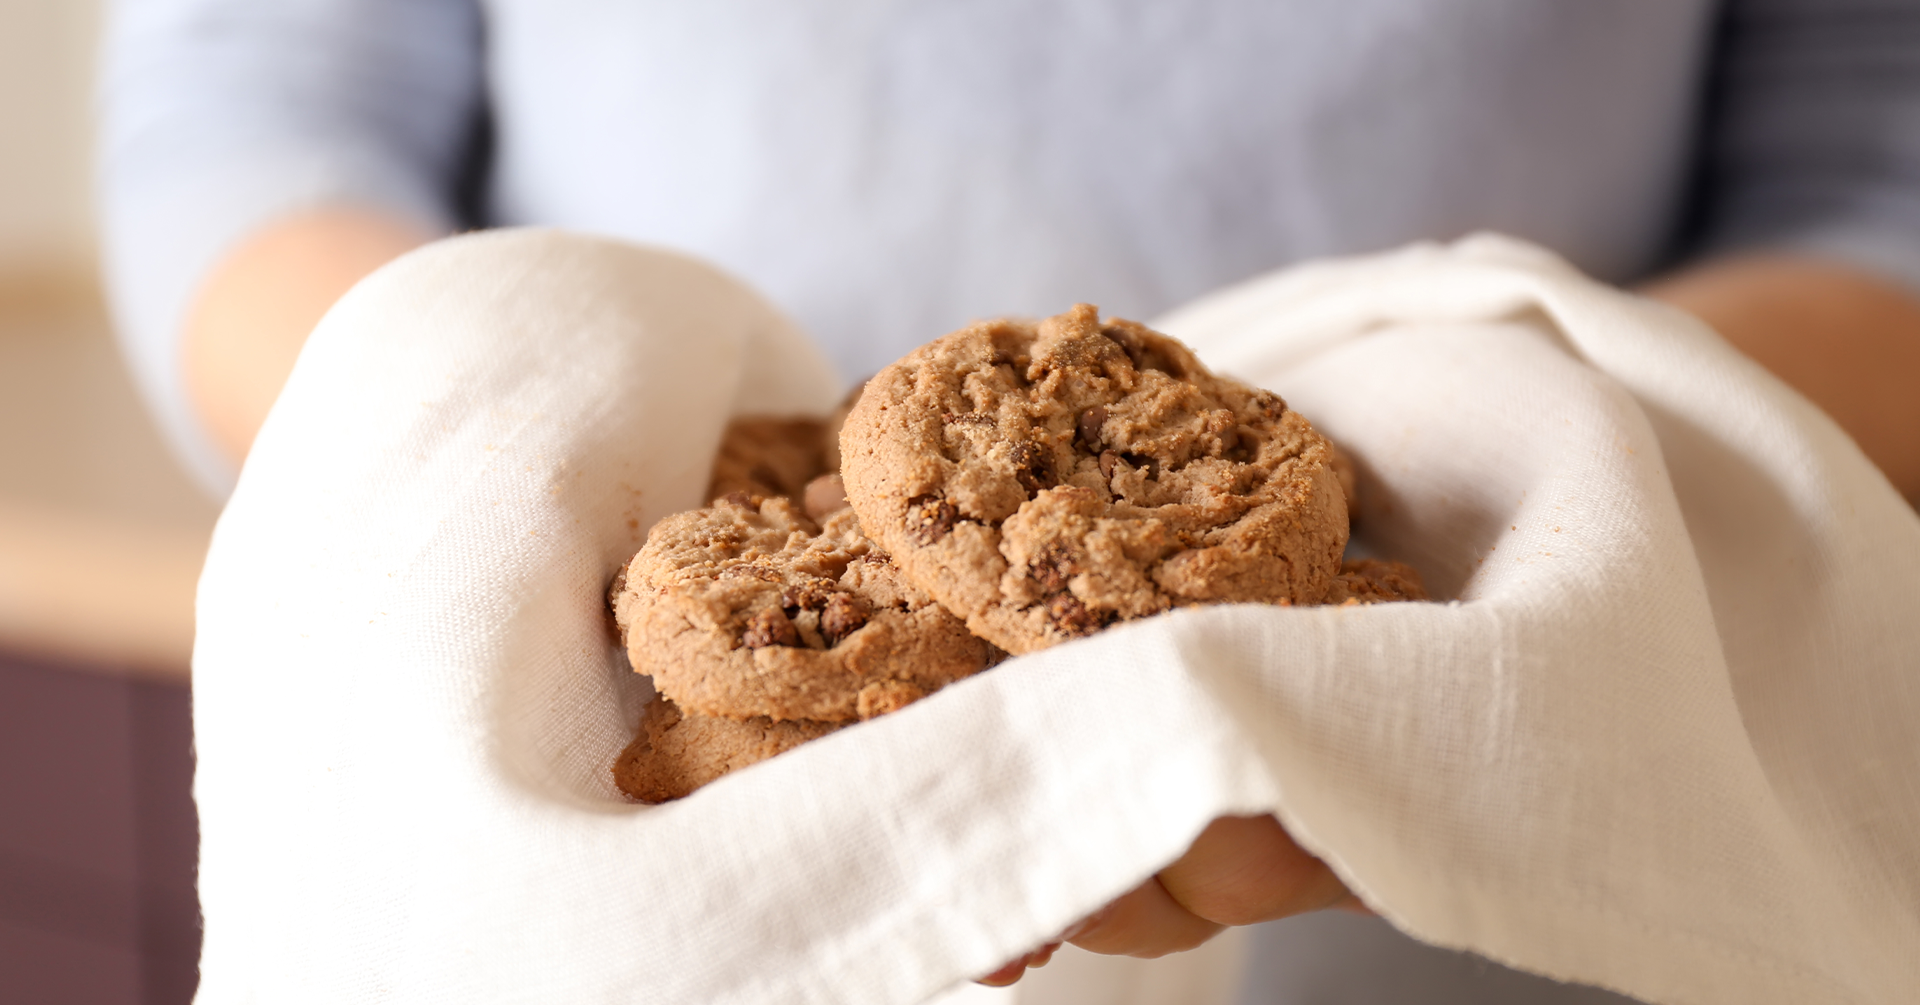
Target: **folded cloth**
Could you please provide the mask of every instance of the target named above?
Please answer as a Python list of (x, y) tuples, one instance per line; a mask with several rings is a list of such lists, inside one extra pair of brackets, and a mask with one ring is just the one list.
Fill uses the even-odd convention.
[(518, 231), (461, 237), (414, 252), (363, 281), (321, 322), (259, 438), (216, 534), (199, 595), (195, 704), (202, 828), (203, 1002), (918, 1002), (1037, 944), (1170, 861), (1216, 815), (1272, 811), (1376, 909), (1417, 938), (1666, 1004), (1920, 1001), (1920, 521), (1832, 422), (1684, 315), (1589, 282), (1541, 251), (1494, 237), (1302, 268), (1216, 295), (1164, 322), (1218, 368), (1277, 390), (1349, 449), (1362, 473), (1364, 546), (1414, 563), (1445, 602), (1350, 608), (1225, 607), (1179, 611), (1011, 661), (897, 713), (846, 729), (659, 808), (623, 802), (607, 772), (649, 692), (627, 669), (604, 620), (601, 590), (659, 516), (693, 505), (728, 414), (827, 411), (839, 390), (806, 339), (739, 284), (683, 257), (560, 232)]

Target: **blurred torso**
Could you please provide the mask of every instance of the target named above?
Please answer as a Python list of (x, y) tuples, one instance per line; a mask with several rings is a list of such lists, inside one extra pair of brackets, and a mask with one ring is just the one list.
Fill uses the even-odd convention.
[(858, 0), (820, 5), (746, 0), (692, 5), (584, 0), (489, 0), (487, 57), (497, 140), (488, 191), (489, 222), (564, 224), (686, 250), (720, 262), (767, 292), (826, 345), (848, 377), (870, 371), (926, 339), (985, 313), (1049, 314), (1082, 299), (1124, 316), (1147, 317), (1210, 289), (1305, 257), (1360, 252), (1491, 228), (1542, 242), (1604, 279), (1624, 280), (1654, 267), (1668, 248), (1687, 179), (1712, 11), (1710, 0), (1590, 0), (1576, 5), (1496, 0), (1192, 0), (1188, 3)]

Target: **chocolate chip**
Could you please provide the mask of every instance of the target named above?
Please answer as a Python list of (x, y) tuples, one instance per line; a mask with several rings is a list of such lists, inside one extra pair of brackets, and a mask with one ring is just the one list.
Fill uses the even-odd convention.
[(724, 504), (740, 508), (758, 511), (758, 505), (755, 497), (744, 491), (734, 491), (726, 494), (715, 500), (715, 504)]
[(757, 649), (773, 646), (798, 646), (801, 640), (797, 629), (782, 611), (774, 609), (763, 609), (750, 618), (742, 636), (742, 644), (748, 649)]
[(937, 495), (923, 495), (909, 501), (906, 514), (905, 529), (908, 539), (918, 545), (929, 546), (943, 539), (952, 529), (959, 519), (957, 511), (953, 505)]
[(1048, 622), (1061, 634), (1071, 637), (1090, 635), (1101, 627), (1101, 618), (1070, 593), (1061, 593), (1049, 598), (1046, 607)]
[(1261, 390), (1256, 392), (1251, 403), (1262, 412), (1268, 419), (1279, 419), (1287, 409), (1286, 403), (1280, 396), (1269, 391)]
[(1079, 440), (1090, 452), (1099, 453), (1103, 446), (1101, 430), (1108, 417), (1107, 409), (1103, 406), (1096, 406), (1081, 413), (1078, 419), (1077, 430)]
[(834, 588), (830, 581), (823, 579), (818, 579), (787, 586), (782, 592), (782, 605), (790, 614), (803, 610), (818, 610), (824, 607), (835, 592)]
[(1050, 541), (1039, 549), (1028, 562), (1028, 576), (1047, 593), (1057, 593), (1067, 589), (1070, 580), (1076, 569), (1076, 560), (1071, 548), (1062, 541)]
[(848, 593), (836, 592), (827, 600), (820, 619), (820, 629), (831, 647), (866, 624), (872, 613), (871, 606), (865, 599)]
[(1040, 444), (1027, 439), (1013, 445), (1011, 455), (1015, 477), (1028, 492), (1037, 492), (1052, 487), (1055, 483), (1050, 452)]
[(1115, 466), (1120, 459), (1119, 454), (1113, 451), (1103, 451), (1098, 458), (1099, 469), (1103, 478), (1111, 479)]

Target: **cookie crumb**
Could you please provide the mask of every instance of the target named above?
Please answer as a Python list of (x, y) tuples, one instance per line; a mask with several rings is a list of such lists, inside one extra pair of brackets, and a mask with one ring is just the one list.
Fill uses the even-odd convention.
[(1340, 606), (1406, 601), (1421, 601), (1430, 599), (1417, 570), (1404, 562), (1363, 559), (1344, 564), (1331, 584), (1325, 603)]

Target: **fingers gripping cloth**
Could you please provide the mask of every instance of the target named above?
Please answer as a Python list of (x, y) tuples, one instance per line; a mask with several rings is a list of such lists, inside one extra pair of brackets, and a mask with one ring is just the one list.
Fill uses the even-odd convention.
[(195, 714), (202, 827), (203, 1003), (629, 1001), (902, 1003), (920, 1001), (1027, 950), (1172, 860), (1215, 815), (1273, 811), (1373, 906), (1415, 937), (1658, 1002), (1893, 1002), (1920, 996), (1920, 783), (1912, 766), (1920, 693), (1909, 667), (1920, 646), (1920, 521), (1829, 421), (1686, 317), (1591, 283), (1536, 249), (1490, 238), (1299, 269), (1218, 294), (1164, 321), (1214, 368), (1276, 391), (1356, 457), (1367, 547), (1414, 563), (1445, 603), (1316, 608), (1245, 606), (1176, 610), (1012, 660), (893, 714), (841, 730), (659, 808), (626, 803), (607, 774), (650, 693), (617, 651), (600, 606), (605, 583), (657, 518), (695, 505), (730, 414), (829, 411), (840, 391), (807, 340), (736, 281), (684, 257), (558, 232), (518, 231), (460, 237), (413, 253), (365, 280), (322, 321), (267, 423), (216, 534), (199, 597)]

